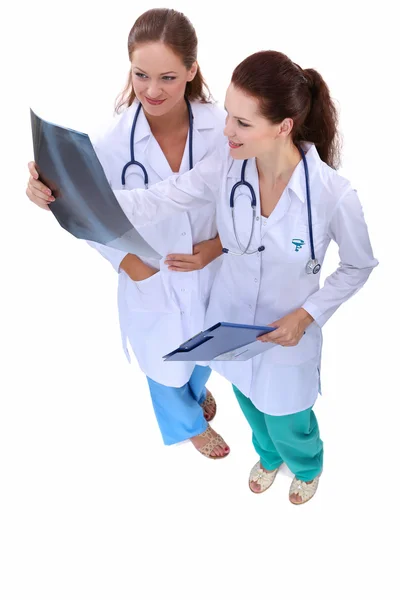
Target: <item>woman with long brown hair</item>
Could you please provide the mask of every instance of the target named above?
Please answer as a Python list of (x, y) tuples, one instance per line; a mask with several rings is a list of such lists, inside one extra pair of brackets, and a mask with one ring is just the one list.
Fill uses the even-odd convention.
[[(183, 339), (190, 337), (203, 328), (205, 308), (213, 279), (218, 268), (222, 248), (216, 231), (213, 207), (186, 212), (181, 217), (141, 229), (141, 235), (164, 257), (171, 252), (185, 252), (188, 256), (179, 273), (172, 273), (159, 261), (136, 256), (91, 243), (113, 266), (119, 275), (118, 302), (123, 345), (126, 353), (128, 339), (142, 371), (146, 374), (155, 413), (164, 442), (168, 445), (188, 440), (205, 456), (216, 459), (226, 457), (230, 450), (224, 441), (208, 424), (216, 412), (215, 400), (205, 387), (211, 370), (191, 363), (176, 363), (172, 366), (163, 362), (162, 357)], [(192, 24), (183, 14), (171, 9), (152, 9), (141, 15), (131, 29), (128, 39), (129, 74), (127, 83), (117, 102), (117, 110), (121, 114), (108, 132), (95, 143), (95, 149), (111, 186), (115, 189), (133, 189), (164, 180), (174, 173), (184, 173), (213, 151), (223, 138), (224, 112), (210, 101), (210, 95), (197, 61), (197, 36)], [(27, 190), (28, 197), (46, 210), (53, 199), (51, 191), (39, 181), (34, 163), (30, 163), (30, 178)]]

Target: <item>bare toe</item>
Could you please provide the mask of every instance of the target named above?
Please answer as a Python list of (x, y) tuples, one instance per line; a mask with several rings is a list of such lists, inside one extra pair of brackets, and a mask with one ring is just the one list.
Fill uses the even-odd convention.
[(203, 433), (193, 437), (191, 440), (196, 449), (204, 455), (211, 458), (223, 458), (229, 454), (229, 448), (221, 436), (216, 433), (209, 425)]
[(251, 490), (256, 493), (260, 493), (261, 489), (261, 485), (253, 481), (250, 481), (249, 484)]
[(300, 494), (291, 494), (290, 497), (290, 501), (294, 503), (295, 504), (300, 504), (302, 501), (300, 496), (298, 495)]

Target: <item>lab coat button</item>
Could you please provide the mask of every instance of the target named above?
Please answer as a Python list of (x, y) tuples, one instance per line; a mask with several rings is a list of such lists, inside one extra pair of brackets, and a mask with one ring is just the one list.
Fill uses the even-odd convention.
[(255, 283), (258, 283), (258, 279), (256, 277), (254, 280)]
[(185, 292), (186, 291), (185, 288), (181, 288), (181, 292)]
[(180, 235), (185, 236), (186, 234), (186, 232), (184, 232)]

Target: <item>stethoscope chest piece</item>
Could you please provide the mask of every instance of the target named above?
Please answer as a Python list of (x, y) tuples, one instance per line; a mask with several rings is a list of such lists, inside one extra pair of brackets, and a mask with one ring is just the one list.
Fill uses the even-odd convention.
[(306, 269), (306, 273), (309, 274), (314, 274), (314, 275), (318, 274), (321, 268), (321, 266), (319, 262), (318, 263), (318, 259), (314, 258), (315, 259), (311, 259), (307, 262)]

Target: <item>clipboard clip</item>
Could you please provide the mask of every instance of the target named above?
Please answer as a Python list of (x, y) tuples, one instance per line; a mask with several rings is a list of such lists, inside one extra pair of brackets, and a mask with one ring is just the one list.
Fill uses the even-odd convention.
[(176, 350), (162, 357), (166, 359), (172, 356), (189, 352), (199, 347), (214, 338), (210, 335), (203, 335), (204, 332), (201, 332), (195, 336), (194, 336), (185, 342)]

